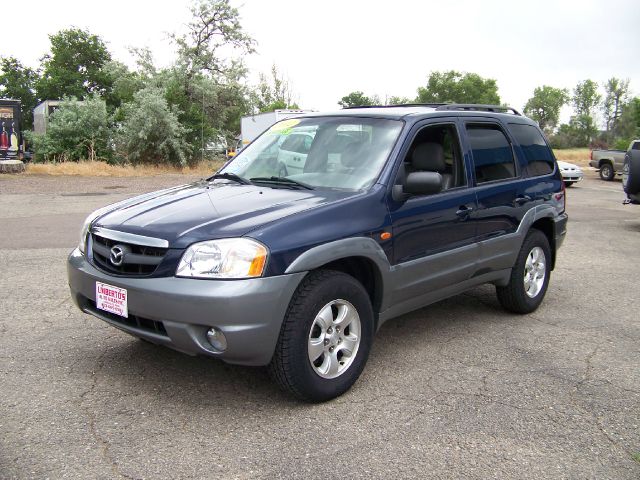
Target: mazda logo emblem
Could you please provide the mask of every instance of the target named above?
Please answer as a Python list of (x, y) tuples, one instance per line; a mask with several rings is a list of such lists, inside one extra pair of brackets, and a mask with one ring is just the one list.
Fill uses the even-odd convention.
[(124, 248), (118, 245), (115, 246), (110, 249), (110, 262), (115, 266), (119, 266), (123, 264), (124, 258), (125, 253)]

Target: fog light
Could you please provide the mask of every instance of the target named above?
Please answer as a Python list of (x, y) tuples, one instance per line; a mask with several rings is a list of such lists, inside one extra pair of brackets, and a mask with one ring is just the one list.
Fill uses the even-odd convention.
[(221, 352), (225, 351), (227, 347), (227, 342), (226, 338), (223, 333), (218, 328), (212, 327), (207, 331), (206, 336), (208, 341), (213, 348)]

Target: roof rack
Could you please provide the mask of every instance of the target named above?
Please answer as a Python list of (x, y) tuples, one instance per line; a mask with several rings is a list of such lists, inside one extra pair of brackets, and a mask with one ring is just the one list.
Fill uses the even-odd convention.
[(409, 103), (405, 104), (401, 104), (379, 105), (368, 105), (356, 106), (344, 107), (341, 109), (350, 109), (371, 108), (384, 108), (407, 107), (431, 107), (435, 108), (443, 106), (448, 104), (442, 103)]
[(443, 104), (435, 109), (440, 111), (447, 110), (481, 111), (496, 112), (512, 112), (514, 115), (521, 116), (521, 113), (517, 110), (511, 107), (507, 106), (496, 105), (476, 104)]

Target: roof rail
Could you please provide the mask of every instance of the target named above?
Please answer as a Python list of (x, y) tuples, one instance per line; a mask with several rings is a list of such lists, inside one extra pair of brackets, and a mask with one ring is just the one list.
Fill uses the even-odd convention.
[(370, 108), (384, 108), (407, 107), (431, 107), (435, 108), (443, 106), (448, 104), (442, 103), (409, 103), (405, 104), (401, 104), (379, 105), (370, 105), (354, 106), (344, 107), (341, 109), (349, 109)]
[(521, 113), (517, 110), (511, 107), (507, 106), (496, 105), (476, 104), (457, 104), (444, 104), (436, 108), (436, 110), (454, 110), (477, 111), (500, 112), (512, 112), (514, 115), (521, 116)]

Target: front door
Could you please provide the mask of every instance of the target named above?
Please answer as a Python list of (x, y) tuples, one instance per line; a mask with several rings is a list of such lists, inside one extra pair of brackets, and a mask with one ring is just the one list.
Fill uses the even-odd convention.
[(472, 274), (477, 257), (475, 213), (477, 206), (475, 193), (471, 186), (471, 178), (460, 145), (458, 128), (455, 119), (422, 124), (416, 127), (405, 151), (404, 162), (398, 174), (397, 184), (401, 184), (408, 173), (415, 171), (437, 171), (443, 177), (443, 190), (439, 193), (427, 195), (415, 195), (402, 199), (390, 199), (389, 206), (393, 231), (393, 260), (394, 290), (391, 301), (395, 305), (423, 297), (468, 279)]

